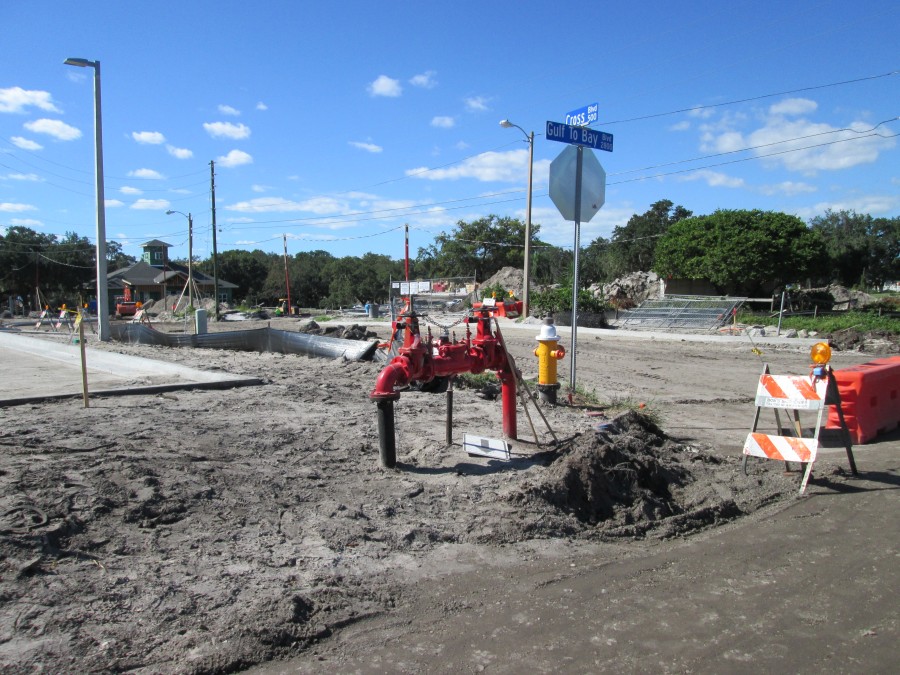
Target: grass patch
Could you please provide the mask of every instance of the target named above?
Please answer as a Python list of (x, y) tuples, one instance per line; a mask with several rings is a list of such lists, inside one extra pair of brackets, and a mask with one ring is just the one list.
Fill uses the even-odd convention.
[[(812, 316), (784, 316), (781, 324), (782, 330), (788, 329), (814, 331), (821, 333), (832, 333), (843, 330), (854, 329), (862, 332), (873, 331), (884, 331), (900, 335), (900, 320), (889, 316), (879, 316), (876, 312), (860, 311), (847, 311), (845, 312)], [(763, 315), (747, 312), (738, 313), (738, 322), (753, 325), (778, 326), (778, 316)]]
[(486, 371), (478, 374), (468, 373), (461, 373), (456, 375), (454, 379), (454, 386), (458, 388), (480, 390), (489, 385), (494, 385), (499, 386), (500, 382), (494, 371)]

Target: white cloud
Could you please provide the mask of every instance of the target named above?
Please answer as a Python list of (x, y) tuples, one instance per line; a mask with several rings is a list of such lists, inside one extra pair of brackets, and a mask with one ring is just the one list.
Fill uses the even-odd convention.
[(11, 218), (9, 222), (11, 226), (36, 227), (43, 227), (44, 223), (41, 221), (36, 219), (22, 218)]
[(32, 140), (17, 136), (14, 136), (10, 139), (13, 144), (21, 149), (32, 151), (42, 150), (43, 146)]
[(16, 173), (6, 174), (6, 179), (14, 180), (34, 182), (43, 182), (42, 178), (36, 174), (32, 173), (26, 174)]
[(183, 148), (179, 148), (172, 145), (167, 145), (167, 150), (170, 155), (178, 159), (189, 159), (193, 157), (193, 153), (191, 150)]
[(0, 205), (0, 212), (13, 213), (37, 210), (35, 206), (29, 204), (5, 202), (1, 202)]
[(137, 142), (141, 144), (157, 145), (165, 142), (165, 138), (163, 134), (159, 132), (149, 131), (142, 131), (140, 132), (132, 132), (132, 138)]
[(224, 115), (238, 116), (241, 114), (240, 111), (232, 107), (232, 106), (220, 104), (218, 107), (219, 112)]
[(711, 187), (721, 187), (736, 188), (743, 187), (746, 182), (742, 179), (729, 176), (723, 173), (705, 169), (703, 169), (681, 176), (679, 180), (686, 181), (703, 180)]
[(433, 88), (438, 84), (434, 78), (437, 72), (430, 70), (420, 74), (416, 75), (408, 81), (414, 86), (429, 89)]
[(256, 104), (256, 110), (263, 111), (264, 111), (268, 110), (268, 106), (263, 102), (261, 101)]
[(122, 186), (119, 190), (120, 194), (131, 195), (138, 195), (143, 194), (143, 191), (137, 188), (129, 186)]
[(398, 80), (389, 77), (385, 75), (381, 75), (369, 85), (367, 89), (371, 96), (398, 97), (402, 94), (402, 88)]
[(165, 210), (169, 208), (170, 202), (164, 199), (138, 199), (131, 205), (130, 209), (141, 210)]
[(127, 175), (131, 177), (144, 179), (157, 180), (162, 179), (165, 177), (155, 170), (144, 168), (133, 170), (134, 171), (129, 171)]
[(698, 106), (689, 110), (687, 114), (691, 117), (702, 119), (707, 119), (711, 117), (715, 114), (715, 109), (711, 107)]
[(58, 140), (67, 141), (74, 140), (80, 138), (82, 134), (80, 130), (61, 121), (44, 118), (32, 121), (23, 124), (25, 128), (34, 133), (40, 133), (50, 135)]
[(345, 203), (329, 197), (319, 197), (299, 202), (278, 197), (264, 197), (236, 203), (225, 208), (229, 210), (250, 213), (290, 212), (308, 212), (322, 215), (346, 212), (347, 207)]
[(839, 170), (876, 161), (882, 152), (895, 147), (897, 139), (866, 135), (872, 126), (856, 122), (850, 125), (849, 130), (844, 131), (824, 123), (814, 123), (804, 120), (788, 121), (783, 118), (773, 118), (763, 127), (749, 134), (747, 141), (750, 146), (767, 146), (756, 151), (758, 155), (766, 155), (777, 151), (792, 150), (764, 160), (770, 165), (780, 165), (789, 170), (810, 174), (824, 170)]
[(350, 141), (349, 144), (354, 147), (364, 150), (371, 153), (379, 153), (383, 151), (382, 147), (372, 143), (364, 142), (360, 142)]
[(481, 112), (489, 110), (488, 105), (488, 100), (482, 96), (478, 96), (476, 97), (470, 97), (465, 99), (465, 105), (467, 110), (471, 112)]
[(783, 194), (787, 196), (794, 196), (799, 194), (816, 192), (818, 188), (805, 182), (784, 181), (780, 183), (761, 187), (760, 190), (763, 194), (770, 195)]
[(124, 202), (117, 199), (104, 199), (104, 203), (107, 208), (118, 208), (124, 206)]
[(674, 124), (669, 127), (670, 130), (675, 131), (685, 131), (689, 129), (691, 125), (689, 121), (685, 120)]
[(455, 126), (455, 119), (451, 116), (434, 116), (431, 122), (431, 126), (439, 128), (451, 128)]
[(245, 152), (236, 149), (230, 151), (227, 155), (218, 157), (215, 162), (222, 167), (231, 168), (246, 164), (252, 163), (253, 159), (251, 155)]
[(270, 186), (255, 184), (251, 186), (251, 191), (258, 193), (262, 193), (266, 192), (271, 189)]
[(728, 131), (716, 136), (710, 135), (711, 144), (715, 152), (722, 153), (738, 151), (747, 147), (746, 141), (741, 133), (734, 131)]
[(244, 139), (250, 136), (251, 132), (250, 128), (243, 124), (236, 124), (229, 122), (215, 122), (211, 123), (204, 123), (203, 126), (209, 135), (215, 138), (223, 137), (237, 140)]
[(770, 114), (775, 115), (803, 115), (814, 111), (818, 108), (818, 104), (814, 101), (802, 98), (790, 98), (774, 104), (769, 109)]
[(60, 113), (61, 112), (53, 103), (51, 93), (37, 90), (26, 90), (19, 87), (12, 87), (10, 88), (0, 89), (0, 112), (13, 113), (23, 113), (27, 107), (32, 106), (48, 112)]
[(849, 199), (820, 202), (812, 206), (795, 210), (795, 215), (805, 220), (821, 215), (827, 210), (838, 211), (854, 211), (861, 214), (865, 213), (875, 216), (893, 216), (900, 207), (900, 195), (891, 195), (864, 195)]
[[(501, 153), (495, 152), (486, 152), (470, 158), (459, 164), (449, 167), (436, 169), (420, 168), (406, 170), (405, 175), (416, 178), (431, 180), (456, 180), (466, 178), (471, 178), (485, 182), (497, 181), (510, 182), (516, 182), (525, 180), (527, 176), (529, 154), (527, 150), (523, 149)], [(535, 161), (534, 170), (535, 175), (542, 175), (549, 171), (549, 160)]]

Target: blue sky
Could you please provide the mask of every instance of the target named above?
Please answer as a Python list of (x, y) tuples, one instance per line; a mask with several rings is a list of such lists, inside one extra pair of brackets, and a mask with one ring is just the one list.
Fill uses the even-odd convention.
[(187, 219), (169, 209), (194, 215), (194, 255), (211, 254), (210, 161), (215, 160), (218, 250), (241, 248), (281, 252), (285, 234), (289, 253), (320, 249), (338, 256), (371, 252), (403, 257), (403, 225), (409, 223), (411, 254), (454, 225), (492, 213), (524, 219), (529, 158), (523, 131), (498, 125), (505, 117), (535, 135), (533, 219), (544, 242), (572, 247), (574, 226), (562, 219), (548, 195), (549, 163), (567, 146), (544, 138), (546, 124), (588, 104), (599, 103), (598, 129), (615, 135), (614, 153), (594, 151), (607, 172), (606, 204), (580, 232), (583, 246), (664, 198), (702, 215), (720, 208), (780, 210), (807, 220), (832, 208), (890, 217), (900, 214), (900, 72), (900, 5), (894, 1), (655, 1), (626, 3), (468, 2), (236, 2), (229, 0), (64, 3), (41, 0), (4, 0), (0, 10), (0, 228), (19, 224), (49, 234), (95, 235), (93, 70), (63, 65), (67, 56), (101, 61), (107, 236), (137, 256), (142, 242), (156, 237), (173, 244), (172, 256), (187, 255)]

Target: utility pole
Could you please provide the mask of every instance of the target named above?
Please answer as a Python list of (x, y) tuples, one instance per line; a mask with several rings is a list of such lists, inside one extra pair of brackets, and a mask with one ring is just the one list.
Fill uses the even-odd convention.
[(287, 314), (289, 317), (292, 313), (291, 308), (292, 308), (290, 292), (287, 251), (286, 240), (286, 233), (283, 234), (284, 254), (284, 263), (286, 287), (287, 303)]
[(217, 255), (216, 234), (217, 230), (216, 217), (215, 184), (214, 161), (210, 160), (211, 178), (212, 215), (212, 234), (213, 256), (214, 289), (215, 301), (215, 318), (217, 322), (220, 318), (219, 311), (219, 292), (217, 266)]

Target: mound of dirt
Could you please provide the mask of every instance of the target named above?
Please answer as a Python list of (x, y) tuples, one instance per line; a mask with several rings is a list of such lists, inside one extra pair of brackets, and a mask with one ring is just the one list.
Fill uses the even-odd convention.
[(513, 501), (533, 507), (544, 504), (569, 517), (571, 530), (585, 537), (635, 537), (650, 534), (659, 537), (671, 536), (721, 523), (757, 509), (759, 504), (790, 490), (790, 483), (770, 474), (765, 481), (749, 481), (736, 475), (736, 461), (675, 442), (643, 415), (631, 410), (608, 423), (598, 425), (596, 432), (582, 435), (573, 441), (548, 468), (541, 480), (510, 495)]

